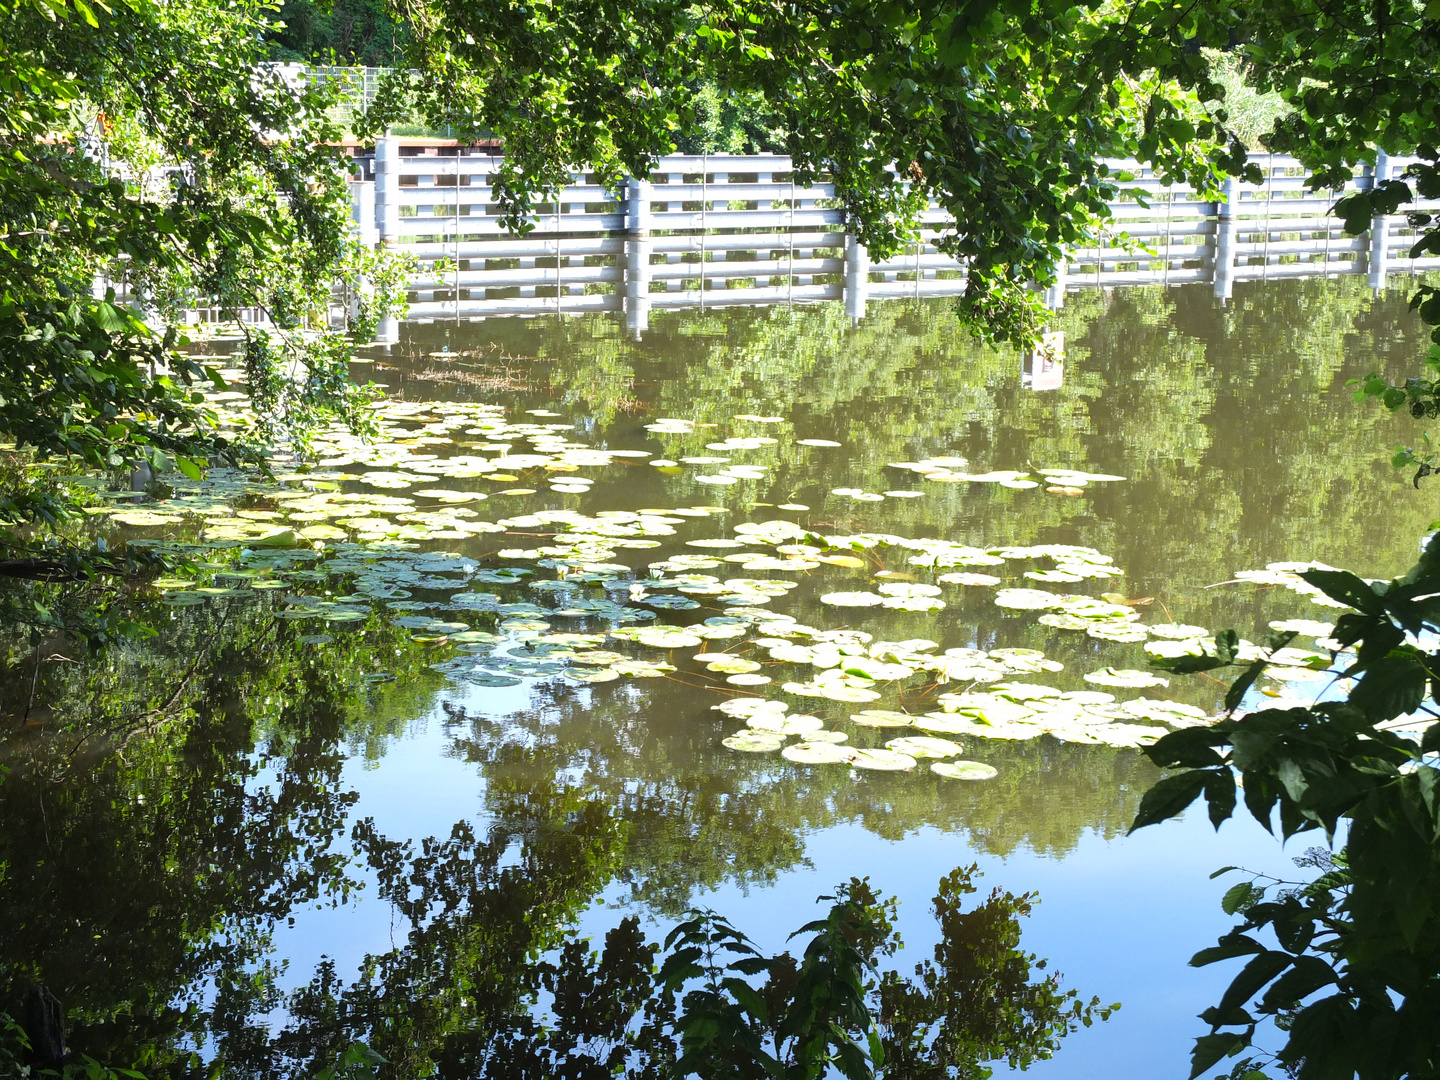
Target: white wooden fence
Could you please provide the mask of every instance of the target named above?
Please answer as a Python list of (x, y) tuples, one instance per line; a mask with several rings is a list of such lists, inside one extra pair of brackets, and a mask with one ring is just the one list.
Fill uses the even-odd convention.
[[(501, 159), (430, 140), (386, 138), (361, 165), (373, 179), (353, 183), (355, 224), (364, 240), (415, 256), (420, 268), (411, 285), (411, 318), (426, 320), (540, 313), (623, 312), (635, 333), (645, 330), (651, 309), (844, 300), (852, 317), (862, 318), (868, 299), (955, 295), (964, 289), (965, 265), (935, 248), (951, 219), (935, 205), (923, 215), (921, 240), (891, 259), (873, 262), (845, 228), (832, 183), (798, 186), (789, 157), (716, 155), (663, 157), (652, 175), (611, 192), (579, 172), (554, 204), (539, 207), (524, 238), (505, 231), (491, 198), (491, 178)], [(1341, 191), (1314, 195), (1303, 187), (1307, 172), (1291, 157), (1264, 154), (1256, 159), (1266, 179), (1259, 186), (1230, 181), (1221, 202), (1200, 200), (1186, 185), (1162, 185), (1153, 172), (1132, 162), (1111, 162), (1137, 175), (1112, 208), (1115, 221), (1097, 246), (1072, 250), (1047, 301), (1059, 307), (1066, 289), (1212, 281), (1217, 297), (1227, 299), (1236, 280), (1364, 273), (1377, 289), (1388, 274), (1440, 269), (1440, 258), (1408, 259), (1414, 235), (1403, 214), (1375, 220), (1369, 234), (1347, 237), (1330, 210)], [(1375, 168), (1356, 175), (1346, 190), (1361, 188), (1402, 171), (1409, 160), (1382, 156)], [(1440, 211), (1440, 199), (1407, 207)]]

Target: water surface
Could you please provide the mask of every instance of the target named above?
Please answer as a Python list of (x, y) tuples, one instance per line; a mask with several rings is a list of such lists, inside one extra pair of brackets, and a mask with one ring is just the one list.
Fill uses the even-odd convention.
[[(144, 707), (206, 657), (188, 720), (112, 759), (65, 754), (37, 734), (12, 746), (4, 859), (21, 868), (7, 893), (7, 985), (38, 975), (81, 1012), (76, 1043), (116, 1053), (151, 1038), (274, 1065), (263, 1039), (299, 1004), (282, 993), (352, 979), (369, 954), (391, 994), (423, 993), (425, 965), (471, 963), (490, 939), (405, 914), (404, 867), (427, 898), (447, 859), (492, 843), (497, 874), (550, 828), (594, 846), (560, 859), (570, 892), (539, 904), (545, 918), (595, 935), (638, 912), (657, 935), (692, 903), (722, 910), (769, 948), (814, 914), (814, 897), (854, 874), (901, 898), (906, 967), (934, 942), (927, 906), (940, 876), (977, 861), (988, 885), (1042, 896), (1023, 943), (1065, 974), (1065, 984), (1124, 1006), (1109, 1022), (1077, 1033), (1040, 1072), (1071, 1077), (1187, 1075), (1188, 1042), (1227, 974), (1184, 965), (1226, 925), (1209, 871), (1229, 862), (1282, 870), (1290, 857), (1252, 823), (1230, 822), (1217, 837), (1200, 815), (1125, 838), (1141, 794), (1158, 775), (1138, 750), (1068, 742), (964, 739), (966, 756), (995, 766), (997, 778), (973, 784), (915, 772), (871, 773), (726, 750), (720, 739), (744, 725), (710, 708), (738, 693), (768, 694), (805, 673), (766, 662), (773, 684), (735, 688), (680, 649), (667, 676), (581, 685), (545, 669), (487, 685), (430, 669), (456, 655), (453, 644), (419, 642), (387, 620), (409, 609), (377, 600), (364, 630), (275, 619), (281, 596), (176, 608), (168, 635), (126, 649), (108, 668), (46, 669), (43, 688), (60, 713), (82, 701), (117, 714)], [(1375, 298), (1350, 279), (1243, 286), (1224, 309), (1202, 287), (1075, 294), (1057, 321), (1067, 334), (1065, 384), (1055, 391), (1022, 389), (1017, 356), (983, 347), (954, 322), (944, 301), (878, 304), (857, 328), (834, 306), (658, 314), (643, 342), (603, 317), (416, 324), (356, 369), (403, 403), (494, 403), (515, 423), (551, 424), (571, 442), (662, 457), (723, 456), (764, 473), (727, 486), (699, 482), (717, 466), (654, 467), (642, 456), (578, 470), (594, 482), (584, 494), (553, 491), (554, 471), (518, 469), (512, 489), (481, 476), (436, 481), (490, 495), (475, 507), (491, 523), (561, 508), (584, 513), (701, 507), (654, 548), (617, 551), (624, 572), (585, 585), (583, 595), (618, 595), (654, 561), (707, 552), (686, 541), (729, 538), (741, 522), (787, 520), (814, 532), (939, 538), (984, 548), (1079, 544), (1111, 556), (1124, 575), (1072, 587), (1142, 601), (1139, 620), (1235, 629), (1257, 641), (1271, 619), (1334, 617), (1283, 588), (1221, 583), (1270, 563), (1317, 560), (1378, 577), (1403, 571), (1437, 507), (1385, 463), (1393, 444), (1416, 437), (1412, 422), (1351, 402), (1344, 382), (1374, 369), (1401, 377), (1425, 341), (1397, 291)], [(1142, 647), (1040, 625), (1032, 612), (997, 608), (993, 589), (947, 587), (941, 612), (833, 608), (821, 595), (934, 575), (884, 546), (863, 566), (752, 574), (799, 583), (772, 606), (815, 628), (857, 627), (882, 640), (932, 639), (940, 648), (1035, 648), (1064, 670), (1026, 678), (1075, 691), (1088, 671), (1146, 666)], [(963, 457), (972, 471), (1070, 469), (1125, 477), (1067, 493), (983, 483), (932, 483), (888, 464)], [(496, 553), (551, 542), (544, 522), (418, 545), (462, 557), (451, 594), (474, 568), (534, 564)], [(864, 746), (895, 735), (851, 726), (850, 703), (791, 699)], [(494, 631), (505, 613), (460, 609), (417, 586), (428, 613)], [(483, 435), (454, 430), (426, 444), (420, 412), (415, 453), (479, 453)], [(1195, 677), (1154, 693), (1212, 711), (1224, 685)], [(471, 587), (554, 610), (565, 601), (521, 581)], [(686, 626), (723, 613), (712, 597), (694, 609), (659, 608), (657, 621)], [(915, 687), (875, 703), (920, 711), (939, 689)], [(775, 442), (719, 452), (706, 445), (759, 432)], [(835, 491), (919, 490), (919, 497), (861, 500)], [(5, 692), (9, 711), (27, 688), (17, 667)], [(653, 431), (658, 417), (696, 424), (687, 434)], [(707, 645), (767, 659), (743, 638)], [(591, 805), (616, 825), (576, 826)], [(1046, 563), (1017, 562), (999, 571), (1023, 587), (1020, 572)], [(396, 680), (356, 684), (356, 674), (381, 670)], [(142, 534), (185, 539), (179, 526)]]

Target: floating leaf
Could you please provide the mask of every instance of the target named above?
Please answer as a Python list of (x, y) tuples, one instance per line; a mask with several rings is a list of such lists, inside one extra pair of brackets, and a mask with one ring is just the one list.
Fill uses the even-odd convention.
[(1136, 717), (1170, 723), (1182, 721), (1209, 720), (1209, 715), (1205, 711), (1194, 706), (1164, 699), (1155, 699), (1142, 697), (1122, 703), (1124, 711)]
[(887, 728), (908, 727), (912, 725), (917, 718), (905, 713), (887, 710), (862, 710), (851, 715), (850, 719), (859, 726), (875, 728)]
[(936, 580), (942, 584), (955, 584), (967, 586), (992, 586), (1000, 584), (1001, 579), (988, 574), (958, 572), (941, 574)]
[(849, 762), (853, 768), (880, 771), (904, 771), (913, 770), (917, 764), (916, 759), (906, 754), (886, 749), (855, 749), (850, 752)]
[(1169, 685), (1169, 680), (1147, 671), (1109, 667), (1098, 671), (1085, 674), (1083, 680), (1098, 685), (1131, 688), (1142, 688)]
[(878, 606), (884, 603), (884, 598), (876, 593), (864, 592), (840, 592), (825, 594), (820, 597), (821, 602), (830, 606), (843, 607), (865, 607)]
[(770, 752), (781, 749), (786, 741), (783, 736), (766, 732), (750, 730), (740, 732), (722, 739), (722, 745), (734, 751), (755, 753)]
[(907, 736), (886, 741), (886, 748), (917, 759), (924, 758), (947, 758), (960, 754), (963, 749), (960, 744), (947, 739), (925, 736)]
[(852, 760), (856, 752), (829, 742), (820, 741), (816, 742), (801, 742), (782, 748), (781, 753), (786, 759), (799, 764), (849, 764)]
[(931, 764), (930, 771), (937, 775), (951, 779), (977, 781), (992, 779), (998, 775), (998, 770), (990, 765), (972, 761), (955, 761), (951, 762), (936, 762)]
[(1041, 610), (1060, 606), (1064, 601), (1059, 595), (1042, 590), (1028, 589), (1001, 589), (995, 594), (995, 604), (1001, 607), (1020, 610)]
[(747, 718), (747, 725), (753, 729), (783, 735), (802, 735), (821, 730), (824, 724), (820, 718), (806, 714), (797, 714), (787, 715), (783, 713), (765, 710), (756, 712)]

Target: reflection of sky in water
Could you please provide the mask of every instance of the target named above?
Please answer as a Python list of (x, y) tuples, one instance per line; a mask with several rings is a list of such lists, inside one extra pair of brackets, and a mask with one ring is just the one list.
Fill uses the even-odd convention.
[[(658, 317), (646, 341), (636, 345), (605, 320), (518, 320), (412, 327), (376, 377), (409, 399), (503, 401), (512, 420), (544, 404), (599, 444), (682, 457), (742, 429), (660, 437), (641, 426), (658, 415), (728, 420), (745, 412), (786, 414), (783, 445), (732, 455), (771, 466), (764, 484), (710, 487), (636, 463), (581, 470), (596, 481), (588, 496), (493, 496), (479, 505), (490, 520), (562, 504), (586, 511), (726, 503), (730, 515), (684, 522), (665, 554), (696, 538), (729, 536), (756, 501), (812, 503), (811, 522), (984, 544), (1087, 544), (1115, 557), (1130, 597), (1156, 597), (1144, 621), (1184, 620), (1258, 640), (1271, 618), (1334, 616), (1282, 590), (1206, 586), (1268, 561), (1317, 558), (1373, 576), (1403, 570), (1434, 507), (1382, 464), (1400, 422), (1350, 402), (1343, 380), (1412, 357), (1419, 339), (1396, 323), (1404, 303), (1393, 295), (1375, 309), (1354, 283), (1295, 282), (1239, 292), (1229, 312), (1216, 310), (1206, 290), (1142, 290), (1076, 297), (1064, 314), (1070, 351), (1062, 389), (1021, 393), (1015, 363), (970, 344), (938, 306), (878, 305), (855, 331), (823, 311), (695, 313)], [(813, 899), (854, 874), (901, 898), (906, 971), (934, 944), (929, 904), (938, 879), (958, 865), (981, 864), (981, 890), (1038, 891), (1043, 902), (1023, 925), (1022, 946), (1065, 974), (1064, 986), (1124, 1005), (1109, 1022), (1071, 1036), (1039, 1077), (1185, 1076), (1198, 1012), (1217, 1001), (1235, 966), (1189, 969), (1187, 959), (1232, 924), (1217, 905), (1230, 880), (1208, 881), (1210, 871), (1233, 862), (1286, 875), (1309, 836), (1284, 851), (1249, 820), (1228, 823), (1218, 838), (1201, 813), (1124, 837), (1140, 792), (1156, 775), (1137, 754), (1042, 740), (1018, 745), (966, 739), (965, 756), (995, 763), (1002, 775), (990, 784), (938, 782), (928, 774), (850, 778), (846, 768), (795, 769), (776, 755), (729, 755), (718, 739), (741, 726), (707, 710), (724, 695), (673, 680), (646, 679), (591, 688), (449, 685), (421, 720), (346, 763), (342, 784), (360, 794), (350, 818), (371, 817), (390, 840), (447, 837), (456, 821), (486, 821), (487, 777), (565, 778), (640, 823), (618, 881), (582, 920), (582, 932), (598, 936), (626, 911), (690, 900), (719, 910), (770, 950), (819, 911)], [(1040, 648), (1066, 664), (1056, 684), (1078, 689), (1080, 675), (1106, 665), (1143, 667), (1139, 645), (1108, 645), (1037, 626), (1032, 614), (1000, 612), (987, 589), (949, 590), (939, 616), (824, 609), (819, 592), (868, 587), (868, 572), (824, 569), (773, 607), (819, 627), (858, 626), (892, 640), (925, 636), (948, 646)], [(387, 905), (360, 898), (341, 909), (304, 909), (275, 931), (276, 957), (288, 959), (287, 989), (307, 982), (323, 954), (349, 979), (364, 956), (400, 945), (404, 930)], [(1129, 476), (1078, 499), (984, 485), (928, 484), (887, 469), (886, 462), (962, 452), (981, 470), (1061, 465)], [(428, 375), (426, 354), (449, 344), (485, 357), (494, 342), (510, 352), (523, 388), (510, 391)], [(532, 762), (498, 763), (499, 730), (466, 723), (464, 714), (505, 719), (503, 739), (537, 752)], [(918, 486), (921, 498), (856, 504), (827, 493), (843, 486), (875, 491)], [(1212, 708), (1221, 684), (1179, 677), (1163, 694)], [(483, 535), (447, 546), (479, 559), (510, 542)], [(551, 603), (523, 585), (489, 585), (510, 599)], [(848, 707), (817, 701), (810, 707), (843, 724)], [(686, 622), (715, 612), (664, 610), (660, 621)], [(660, 551), (620, 554), (638, 573)], [(842, 440), (840, 448), (797, 446), (801, 437)], [(684, 650), (680, 676), (702, 677)], [(667, 913), (650, 926), (657, 939), (674, 919)]]
[[(1204, 589), (1241, 568), (1284, 559), (1372, 560), (1362, 573), (1397, 571), (1414, 543), (1354, 497), (1361, 485), (1398, 486), (1401, 480), (1372, 465), (1390, 440), (1387, 418), (1351, 405), (1343, 379), (1411, 353), (1412, 341), (1364, 323), (1370, 300), (1303, 282), (1243, 294), (1226, 314), (1195, 290), (1091, 296), (1071, 307), (1066, 385), (1045, 394), (1016, 395), (1014, 370), (956, 337), (939, 305), (920, 313), (881, 305), (858, 331), (832, 332), (823, 313), (692, 313), (659, 319), (645, 343), (618, 342), (604, 321), (516, 321), (414, 327), (377, 375), (413, 399), (498, 400), (496, 395), (425, 377), (425, 352), (499, 344), (515, 356), (552, 358), (530, 390), (502, 396), (517, 420), (523, 409), (552, 404), (601, 445), (644, 448), (677, 459), (731, 433), (724, 421), (745, 411), (786, 414), (785, 447), (731, 454), (733, 462), (769, 462), (770, 476), (753, 490), (713, 489), (632, 465), (596, 471), (583, 511), (725, 502), (731, 517), (686, 522), (680, 538), (729, 535), (752, 499), (804, 501), (848, 530), (876, 529), (986, 543), (1085, 543), (1115, 556), (1131, 595), (1157, 595), (1148, 623), (1172, 617), (1259, 638), (1269, 618), (1334, 616), (1278, 590)], [(1064, 985), (1124, 1006), (1109, 1022), (1073, 1034), (1038, 1076), (1185, 1075), (1198, 1012), (1218, 999), (1234, 965), (1192, 970), (1187, 959), (1231, 925), (1218, 899), (1234, 878), (1208, 881), (1210, 871), (1233, 862), (1287, 876), (1308, 837), (1284, 850), (1248, 819), (1228, 823), (1217, 837), (1202, 812), (1124, 837), (1136, 793), (1153, 778), (1134, 757), (1073, 747), (1068, 755), (972, 741), (964, 755), (1027, 770), (1021, 794), (979, 785), (941, 787), (934, 807), (909, 804), (888, 779), (846, 780), (846, 769), (795, 770), (715, 759), (716, 719), (679, 683), (644, 680), (633, 693), (569, 690), (537, 709), (528, 684), (502, 690), (452, 687), (444, 696), (475, 714), (515, 717), (507, 736), (519, 745), (561, 750), (547, 767), (619, 806), (645, 787), (674, 798), (715, 782), (786, 797), (810, 800), (785, 818), (801, 835), (800, 862), (783, 860), (773, 885), (748, 865), (691, 897), (731, 918), (768, 950), (818, 911), (813, 899), (855, 874), (900, 897), (907, 952), (891, 963), (906, 971), (935, 943), (929, 905), (938, 879), (957, 865), (979, 862), (982, 890), (1038, 891), (1042, 902), (1023, 926), (1022, 944), (1065, 975)], [(356, 810), (391, 838), (447, 835), (457, 818), (484, 819), (484, 765), (463, 761), (482, 735), (444, 724), (438, 711), (369, 766), (345, 770), (361, 797)], [(900, 487), (884, 462), (958, 451), (982, 469), (1053, 465), (1121, 472), (1131, 478), (1072, 503), (1031, 493), (923, 484), (924, 498), (853, 507), (826, 494), (831, 487)], [(1144, 666), (1138, 649), (1099, 651), (995, 611), (980, 589), (906, 628), (950, 644), (1035, 646), (1066, 659), (1065, 686), (1104, 663)], [(304, 911), (276, 942), (301, 980), (323, 952), (351, 972), (364, 954), (393, 946), (388, 907), (362, 900), (337, 913)], [(597, 938), (635, 903), (633, 881), (615, 884), (582, 919), (582, 931)], [(717, 432), (676, 440), (639, 427), (657, 415), (719, 420)], [(819, 612), (809, 585), (775, 607), (818, 625), (839, 625), (849, 613)], [(1201, 702), (1215, 689), (1180, 677), (1168, 694)], [(843, 448), (795, 450), (795, 438), (837, 438)], [(523, 512), (492, 497), (485, 517)], [(1323, 683), (1288, 687), (1293, 697), (1326, 691)], [(1259, 365), (1270, 364), (1268, 386), (1254, 390)], [(657, 939), (674, 919), (663, 915), (650, 924)], [(645, 877), (643, 850), (626, 869)]]
[[(1318, 840), (1301, 836), (1284, 850), (1248, 818), (1229, 822), (1217, 836), (1202, 811), (1192, 810), (1183, 820), (1108, 839), (1088, 830), (1064, 854), (1038, 853), (1025, 846), (1000, 859), (973, 845), (966, 832), (923, 828), (898, 841), (884, 839), (854, 823), (808, 831), (804, 838), (807, 865), (784, 873), (774, 886), (744, 889), (727, 884), (695, 896), (696, 906), (715, 908), (771, 952), (786, 948), (785, 936), (822, 910), (813, 901), (850, 876), (869, 876), (882, 893), (898, 896), (905, 950), (888, 964), (905, 973), (935, 945), (936, 925), (928, 912), (938, 879), (955, 867), (977, 862), (982, 872), (979, 899), (996, 887), (1018, 894), (1035, 890), (1041, 901), (1022, 925), (1022, 946), (1064, 975), (1063, 986), (1123, 1006), (1109, 1021), (1071, 1035), (1054, 1060), (1031, 1067), (1038, 1077), (1185, 1076), (1191, 1038), (1204, 1031), (1195, 1014), (1217, 1001), (1235, 965), (1189, 968), (1189, 957), (1232, 925), (1219, 909), (1219, 897), (1238, 877), (1206, 880), (1221, 865), (1239, 864), (1285, 877), (1297, 875), (1289, 858)], [(480, 822), (483, 788), (472, 766), (448, 755), (445, 733), (434, 717), (394, 743), (373, 767), (350, 760), (344, 778), (362, 795), (356, 813), (374, 817), (380, 832), (391, 837), (446, 836), (461, 815)], [(277, 954), (291, 959), (286, 985), (305, 982), (323, 953), (336, 961), (341, 975), (354, 972), (366, 953), (379, 953), (403, 943), (404, 924), (392, 924), (388, 905), (360, 899), (339, 910), (296, 911), (294, 926), (276, 931)], [(581, 934), (597, 941), (629, 908), (618, 885), (581, 918)], [(658, 919), (646, 925), (652, 940), (662, 937), (674, 920)]]

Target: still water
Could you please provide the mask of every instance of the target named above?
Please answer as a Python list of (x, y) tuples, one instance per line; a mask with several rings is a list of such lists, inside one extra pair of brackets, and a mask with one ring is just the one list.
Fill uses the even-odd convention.
[[(1142, 643), (1040, 621), (1038, 609), (997, 605), (996, 587), (943, 581), (944, 570), (993, 573), (1005, 589), (1073, 590), (1125, 611), (1119, 623), (1236, 630), (1257, 641), (1273, 619), (1331, 620), (1336, 613), (1272, 583), (1234, 580), (1236, 572), (1313, 559), (1376, 577), (1404, 570), (1437, 507), (1386, 464), (1393, 445), (1417, 437), (1414, 422), (1352, 403), (1344, 382), (1374, 369), (1403, 377), (1425, 342), (1399, 291), (1374, 298), (1352, 279), (1247, 286), (1223, 309), (1202, 288), (1078, 294), (1057, 321), (1068, 337), (1062, 387), (1022, 389), (1017, 357), (970, 340), (942, 302), (877, 304), (858, 328), (833, 307), (685, 311), (659, 316), (641, 343), (602, 318), (415, 325), (356, 369), (389, 394), (392, 452), (385, 460), (343, 442), (322, 445), (319, 469), (277, 481), (402, 500), (370, 507), (402, 523), (409, 499), (413, 548), (452, 556), (383, 573), (348, 548), (315, 565), (244, 562), (255, 590), (274, 572), (275, 592), (171, 606), (167, 631), (100, 664), (46, 665), (39, 693), (57, 734), (82, 716), (156, 717), (139, 735), (68, 740), (40, 731), (10, 745), (4, 835), (7, 1000), (29, 979), (45, 980), (70, 1009), (74, 1045), (113, 1058), (156, 1045), (154, 1075), (189, 1071), (174, 1047), (224, 1055), (238, 1074), (283, 1070), (324, 1048), (314, 1033), (268, 1043), (295, 1016), (315, 1020), (338, 984), (364, 985), (351, 1004), (443, 994), (448, 974), (504, 951), (482, 928), (520, 915), (598, 938), (631, 913), (657, 938), (692, 904), (718, 909), (769, 950), (818, 912), (814, 899), (854, 875), (899, 898), (906, 971), (936, 943), (928, 906), (941, 876), (976, 862), (983, 887), (1040, 895), (1021, 942), (1082, 995), (1123, 1006), (1108, 1021), (1078, 1031), (1031, 1071), (1051, 1077), (1185, 1076), (1198, 1011), (1214, 1002), (1230, 973), (1185, 964), (1227, 926), (1210, 871), (1229, 863), (1283, 873), (1305, 844), (1283, 850), (1252, 822), (1231, 821), (1216, 835), (1201, 814), (1125, 837), (1140, 796), (1158, 774), (1134, 747), (1098, 744), (1070, 725), (1035, 738), (988, 739), (939, 725), (995, 778), (956, 781), (917, 767), (883, 772), (726, 748), (746, 719), (711, 708), (726, 701), (779, 699), (861, 748), (920, 733), (853, 723), (858, 710), (940, 711), (939, 694), (966, 690), (915, 659), (942, 650), (1037, 650), (1050, 668), (1006, 667), (1009, 682), (1215, 709), (1224, 684), (1193, 677), (1138, 691), (1081, 676), (1147, 667)], [(123, 528), (159, 544), (213, 541), (235, 510), (343, 545), (376, 529), (240, 481), (161, 499)], [(823, 632), (848, 628), (907, 647), (881, 661), (913, 664), (915, 679), (883, 674), (874, 691), (815, 693), (822, 665), (775, 658), (798, 642), (766, 609)], [(537, 634), (673, 625), (683, 647), (607, 638), (611, 670)], [(495, 892), (462, 933), (451, 920), (484, 869), (564, 886)], [(607, 552), (595, 524), (634, 519), (671, 521)], [(928, 566), (901, 539), (1006, 555)], [(1117, 576), (1046, 578), (1079, 548)], [(898, 541), (786, 551), (807, 536), (875, 537)], [(29, 668), (16, 664), (5, 691), (7, 712), (28, 692)], [(583, 530), (586, 557), (537, 553)], [(741, 660), (738, 680), (708, 666), (722, 650)], [(1270, 694), (1301, 698), (1317, 686), (1272, 680)], [(217, 575), (245, 541), (211, 545)], [(501, 468), (442, 466), (499, 452)], [(730, 560), (738, 536), (765, 549)], [(579, 841), (587, 805), (603, 816)], [(184, 689), (183, 724), (166, 711)], [(577, 447), (624, 454), (587, 460)]]

